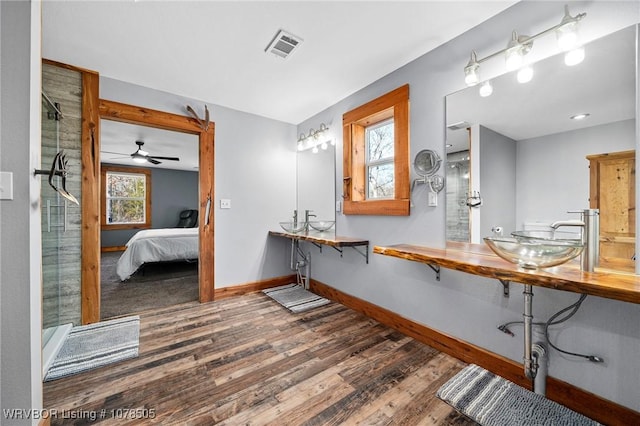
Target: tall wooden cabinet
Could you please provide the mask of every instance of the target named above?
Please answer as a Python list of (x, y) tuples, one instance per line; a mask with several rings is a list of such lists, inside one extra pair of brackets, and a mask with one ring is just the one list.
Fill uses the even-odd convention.
[(609, 262), (630, 263), (635, 254), (635, 234), (636, 230), (635, 215), (635, 150), (586, 156), (590, 163), (590, 208), (600, 209), (600, 264)]

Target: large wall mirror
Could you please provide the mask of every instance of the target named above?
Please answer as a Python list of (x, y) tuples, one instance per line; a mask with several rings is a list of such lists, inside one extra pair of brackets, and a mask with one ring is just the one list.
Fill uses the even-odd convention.
[[(446, 233), (448, 241), (481, 243), (483, 237), (498, 231), (506, 235), (515, 230), (548, 226), (552, 222), (563, 219), (579, 219), (579, 215), (567, 212), (590, 208), (590, 173), (588, 156), (629, 151), (634, 156), (635, 143), (636, 25), (585, 44), (585, 61), (573, 66), (564, 65), (564, 55), (553, 56), (533, 64), (534, 74), (532, 81), (521, 84), (517, 82), (515, 73), (508, 73), (491, 80), (494, 92), (488, 97), (480, 97), (478, 85), (446, 96), (447, 138), (447, 222)], [(629, 188), (627, 203), (615, 215), (629, 215), (629, 229), (625, 230), (629, 243), (635, 241), (635, 163), (632, 159), (627, 174)], [(611, 222), (612, 212), (601, 210), (601, 237), (603, 222)], [(588, 114), (583, 120), (571, 119), (580, 114)], [(633, 271), (632, 252), (627, 262)]]
[[(297, 206), (299, 218), (304, 218), (305, 210), (311, 210), (315, 216), (310, 220), (329, 221), (335, 221), (335, 146), (328, 144), (326, 149), (318, 149), (315, 154), (311, 149), (297, 152)], [(336, 231), (334, 226), (330, 231)]]

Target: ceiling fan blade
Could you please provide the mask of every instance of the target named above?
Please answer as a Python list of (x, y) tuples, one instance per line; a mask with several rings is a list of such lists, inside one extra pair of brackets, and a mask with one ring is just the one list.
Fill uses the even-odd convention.
[(157, 165), (157, 164), (161, 164), (161, 162), (156, 160), (155, 159), (151, 157), (147, 157), (147, 161), (150, 163)]
[(155, 156), (148, 156), (148, 158), (159, 159), (164, 160), (179, 161), (181, 160), (177, 157), (173, 157)]
[(130, 156), (130, 154), (122, 153), (118, 152), (104, 151), (100, 151), (100, 153), (111, 154), (121, 155), (126, 156)]

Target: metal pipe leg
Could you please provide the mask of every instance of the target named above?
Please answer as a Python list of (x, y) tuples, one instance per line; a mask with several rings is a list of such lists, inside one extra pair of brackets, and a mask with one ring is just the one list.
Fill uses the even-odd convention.
[(532, 309), (533, 294), (532, 289), (532, 285), (528, 284), (525, 284), (524, 289), (524, 311), (523, 315), (524, 323), (524, 368), (526, 377), (532, 380), (535, 379), (537, 371), (537, 363), (532, 354), (532, 324), (533, 320)]

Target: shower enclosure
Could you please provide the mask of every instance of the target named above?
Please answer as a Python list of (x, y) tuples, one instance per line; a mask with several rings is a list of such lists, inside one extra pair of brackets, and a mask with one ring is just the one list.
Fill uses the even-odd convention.
[[(41, 175), (42, 274), (42, 331), (43, 377), (65, 339), (72, 326), (80, 324), (81, 228), (80, 207), (62, 196), (49, 183), (49, 176)], [(80, 200), (80, 135), (79, 102), (77, 91), (69, 88), (69, 77), (73, 80), (73, 76), (66, 75), (67, 70), (45, 64), (43, 68), (42, 96), (41, 169), (50, 171), (55, 155), (63, 149), (68, 160), (70, 172), (66, 177), (66, 189)], [(61, 177), (54, 175), (52, 183), (59, 187)]]

